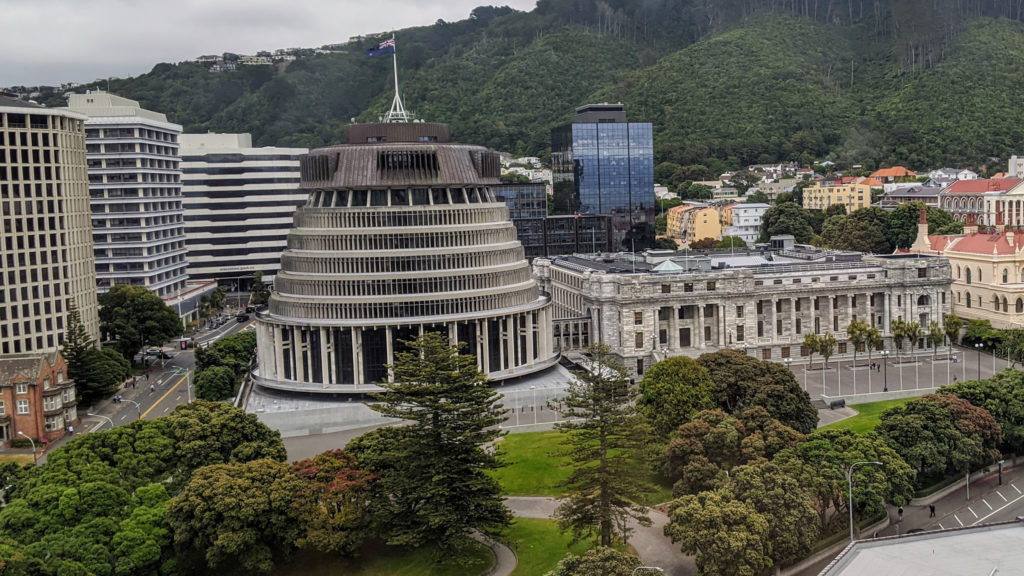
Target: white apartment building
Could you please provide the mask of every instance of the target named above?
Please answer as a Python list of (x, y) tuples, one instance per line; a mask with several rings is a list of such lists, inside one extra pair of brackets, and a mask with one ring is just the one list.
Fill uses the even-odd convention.
[(722, 235), (738, 237), (744, 240), (751, 247), (758, 239), (764, 213), (771, 207), (767, 204), (759, 203), (735, 204), (731, 209), (732, 215), (732, 224), (723, 229)]
[(181, 138), (182, 180), (185, 215), (185, 226), (190, 278), (235, 283), (247, 288), (254, 272), (261, 271), (265, 282), (274, 279), (280, 267), (281, 255), (285, 249), (294, 211), (305, 202), (309, 191), (300, 188), (299, 160), (309, 149), (271, 147), (253, 148), (250, 134), (183, 134)]
[(98, 307), (95, 290), (86, 157), (84, 116), (0, 96), (0, 206), (2, 210), (2, 237), (0, 241), (0, 352), (3, 356), (55, 351), (63, 342), (69, 303), (74, 302), (90, 338), (99, 339)]
[(118, 284), (145, 286), (166, 300), (177, 297), (186, 290), (187, 266), (178, 149), (181, 126), (168, 122), (164, 114), (142, 109), (138, 102), (103, 92), (91, 91), (84, 94), (70, 94), (68, 109), (86, 116), (86, 142), (96, 262), (96, 286), (101, 293)]

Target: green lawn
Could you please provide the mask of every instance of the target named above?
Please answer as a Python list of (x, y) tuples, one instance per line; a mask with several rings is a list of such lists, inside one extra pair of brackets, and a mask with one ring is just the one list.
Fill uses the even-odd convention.
[(571, 535), (561, 533), (555, 521), (551, 520), (524, 518), (516, 518), (509, 529), (506, 542), (517, 553), (518, 565), (512, 576), (542, 576), (556, 567), (557, 563), (570, 552), (580, 555), (593, 546), (593, 542), (580, 542), (570, 545)]
[(433, 563), (432, 550), (426, 549), (407, 549), (381, 545), (365, 550), (362, 555), (356, 558), (345, 558), (334, 555), (308, 552), (299, 552), (285, 565), (276, 566), (274, 570), (275, 576), (478, 576), (485, 573), (493, 564), (493, 553), (482, 545), (476, 547), (467, 555), (468, 563), (462, 566), (451, 557), (442, 563)]
[(34, 459), (32, 454), (20, 454), (15, 453), (11, 454), (4, 454), (0, 455), (0, 464), (5, 464), (9, 462), (14, 462), (22, 466), (33, 463)]
[(858, 415), (825, 426), (819, 429), (826, 430), (832, 429), (841, 430), (850, 430), (862, 434), (873, 430), (880, 421), (881, 413), (892, 407), (900, 406), (915, 398), (900, 399), (853, 405), (849, 406), (858, 412)]
[[(568, 457), (551, 456), (562, 449), (563, 432), (555, 431), (538, 432), (507, 435), (500, 440), (500, 447), (503, 454), (502, 460), (509, 465), (493, 472), (505, 494), (515, 496), (542, 496), (559, 497), (564, 496), (567, 490), (561, 484), (569, 477)], [(657, 490), (649, 496), (647, 504), (657, 504), (671, 499), (671, 485), (664, 479), (657, 475), (652, 475), (650, 482)]]

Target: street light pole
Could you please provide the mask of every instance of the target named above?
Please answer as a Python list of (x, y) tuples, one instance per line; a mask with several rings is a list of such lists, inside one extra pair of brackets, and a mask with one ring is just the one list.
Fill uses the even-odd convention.
[(536, 393), (535, 390), (535, 386), (531, 385), (530, 388), (532, 396), (532, 404), (533, 404), (532, 408), (534, 415), (535, 425), (538, 423), (537, 414)]
[(853, 483), (852, 485), (853, 472), (856, 467), (862, 465), (872, 465), (883, 466), (883, 463), (878, 461), (860, 461), (852, 463), (845, 471), (848, 482), (848, 496), (849, 521), (850, 533), (850, 543), (854, 542), (853, 504), (852, 491)]
[(22, 436), (29, 440), (32, 447), (33, 459), (35, 465), (38, 461), (38, 456), (36, 450), (35, 443), (34, 445), (34, 440), (23, 432), (19, 430), (17, 434)]
[(140, 420), (142, 419), (142, 415), (141, 406), (138, 402), (132, 400), (124, 399), (121, 401), (130, 403), (136, 406), (138, 413), (138, 419)]
[(979, 381), (981, 378), (980, 373), (981, 351), (983, 344), (979, 342), (974, 344), (974, 345), (978, 352), (978, 363), (977, 367), (978, 367), (978, 375), (977, 377)]
[(883, 358), (884, 372), (884, 381), (883, 392), (888, 392), (887, 383), (887, 368), (888, 366), (887, 359), (889, 352), (888, 350), (883, 350), (881, 353)]
[(87, 413), (87, 416), (94, 417), (102, 418), (103, 419), (110, 423), (111, 428), (112, 430), (115, 426), (115, 425), (112, 419), (106, 416), (92, 413)]

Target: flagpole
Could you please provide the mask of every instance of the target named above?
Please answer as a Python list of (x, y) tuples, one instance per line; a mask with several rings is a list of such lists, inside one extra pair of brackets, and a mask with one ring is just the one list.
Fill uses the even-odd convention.
[(397, 68), (397, 45), (395, 42), (395, 37), (394, 32), (391, 39), (392, 41), (392, 46), (394, 81), (395, 97), (400, 103), (398, 83)]

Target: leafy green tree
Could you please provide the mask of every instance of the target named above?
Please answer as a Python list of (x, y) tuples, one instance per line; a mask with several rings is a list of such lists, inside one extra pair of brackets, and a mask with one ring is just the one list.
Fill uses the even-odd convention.
[(731, 478), (731, 487), (737, 498), (751, 505), (768, 524), (770, 549), (769, 555), (774, 566), (782, 566), (794, 563), (808, 554), (818, 538), (817, 512), (813, 505), (813, 496), (809, 489), (800, 483), (798, 479), (788, 474), (779, 466), (770, 462), (746, 465), (737, 468)]
[(250, 299), (250, 303), (255, 306), (267, 304), (269, 300), (270, 291), (264, 284), (262, 271), (256, 271), (253, 276), (253, 281)]
[(766, 211), (762, 218), (761, 232), (759, 242), (767, 242), (773, 236), (786, 234), (793, 235), (797, 243), (808, 243), (815, 231), (808, 222), (806, 213), (802, 207), (794, 203), (786, 202), (778, 203)]
[(975, 406), (986, 409), (998, 423), (1002, 433), (1002, 441), (999, 447), (1000, 451), (1007, 454), (1024, 454), (1024, 372), (1009, 370), (998, 373), (989, 379), (961, 382), (940, 388), (939, 394), (951, 394), (968, 401)]
[(654, 248), (658, 249), (667, 250), (678, 250), (678, 246), (675, 241), (670, 238), (657, 238), (655, 241)]
[(715, 248), (720, 249), (725, 249), (738, 248), (745, 249), (748, 247), (746, 241), (739, 237), (735, 236), (723, 236), (722, 240), (716, 244)]
[(560, 403), (560, 413), (566, 420), (555, 427), (567, 434), (566, 444), (571, 470), (565, 485), (569, 491), (556, 510), (555, 516), (563, 530), (572, 530), (574, 541), (592, 535), (601, 546), (611, 546), (616, 535), (625, 541), (630, 533), (626, 523), (631, 518), (643, 525), (650, 525), (650, 520), (640, 502), (647, 484), (648, 469), (643, 454), (648, 429), (636, 404), (637, 392), (630, 382), (626, 368), (611, 357), (610, 349), (605, 344), (594, 344), (588, 348), (589, 362), (586, 370), (575, 371), (566, 396)]
[(902, 204), (889, 213), (889, 222), (888, 233), (890, 242), (894, 247), (906, 248), (912, 245), (917, 235), (918, 225), (920, 218), (920, 211), (925, 208), (929, 234), (957, 234), (962, 232), (962, 223), (956, 220), (947, 212), (943, 210), (926, 206), (922, 203), (916, 201)]
[(173, 531), (175, 545), (182, 554), (182, 561), (187, 566), (196, 562), (198, 556), (210, 570), (221, 572), (240, 568), (248, 572), (270, 573), (277, 562), (291, 552), (302, 533), (304, 524), (298, 497), (304, 484), (292, 474), (288, 464), (265, 459), (248, 462), (207, 466), (195, 471), (185, 490), (173, 500), (167, 511), (167, 521)]
[(689, 242), (689, 248), (695, 250), (709, 250), (714, 249), (717, 245), (717, 240), (711, 237), (708, 237), (697, 240)]
[(837, 343), (835, 336), (830, 332), (827, 331), (818, 338), (818, 353), (823, 357), (824, 365), (827, 367), (828, 360), (835, 351)]
[(116, 392), (131, 374), (130, 364), (118, 351), (111, 349), (103, 349), (87, 348), (81, 357), (76, 382), (76, 387), (84, 404), (89, 405)]
[[(854, 471), (854, 480), (857, 486), (854, 510), (861, 518), (883, 513), (885, 502), (901, 505), (908, 503), (914, 494), (914, 471), (886, 442), (874, 434), (863, 435), (847, 430), (818, 430), (808, 436), (805, 441), (779, 452), (772, 461), (787, 473), (798, 479), (801, 485), (809, 488), (818, 517), (819, 529), (826, 534), (846, 528), (848, 498), (845, 470), (850, 464), (860, 461), (881, 461), (883, 466), (859, 466)], [(830, 518), (836, 519), (838, 525), (830, 523)]]
[(195, 389), (196, 397), (204, 400), (215, 401), (221, 401), (232, 397), (235, 393), (236, 378), (231, 369), (224, 366), (213, 366), (196, 375), (195, 380)]
[(890, 331), (892, 335), (893, 343), (897, 349), (898, 355), (901, 359), (904, 341), (907, 337), (908, 331), (908, 323), (898, 316), (892, 320), (890, 324)]
[(660, 438), (666, 438), (682, 424), (688, 421), (695, 413), (713, 407), (712, 392), (714, 385), (707, 370), (693, 359), (683, 356), (674, 356), (657, 363), (646, 371), (639, 385), (638, 406)]
[(880, 330), (876, 328), (870, 328), (865, 331), (864, 335), (870, 363), (872, 359), (872, 352), (882, 347), (884, 343), (884, 338)]
[(696, 362), (707, 369), (714, 384), (713, 398), (716, 405), (730, 414), (737, 414), (755, 407), (763, 407), (770, 416), (784, 425), (806, 434), (817, 428), (818, 415), (807, 392), (801, 389), (792, 372), (781, 364), (758, 359), (738, 351), (726, 349), (701, 355)]
[(999, 340), (999, 333), (992, 328), (989, 320), (985, 319), (967, 319), (965, 334), (962, 339), (964, 345), (969, 346), (979, 343), (989, 349), (995, 348)]
[(490, 534), (498, 533), (510, 523), (511, 515), (503, 503), (497, 482), (485, 472), (499, 467), (497, 457), (483, 447), (501, 435), (498, 427), (507, 411), (498, 404), (498, 395), (487, 383), (485, 376), (478, 370), (474, 356), (460, 353), (441, 334), (428, 333), (406, 344), (407, 350), (396, 353), (395, 364), (390, 367), (394, 379), (379, 384), (385, 390), (371, 407), (383, 415), (408, 421), (401, 433), (386, 438), (394, 442), (384, 454), (393, 458), (375, 471), (379, 476), (380, 499), (376, 502), (382, 523), (388, 530), (387, 541), (401, 545), (435, 545), (444, 551), (468, 545), (470, 533), (475, 530)]
[(727, 487), (682, 497), (670, 503), (669, 520), (664, 533), (674, 542), (679, 542), (683, 553), (695, 556), (699, 574), (728, 574), (740, 576), (756, 576), (772, 565), (770, 554), (771, 546), (769, 525), (752, 504), (739, 499)]
[(802, 345), (804, 349), (808, 352), (809, 358), (809, 365), (813, 363), (813, 355), (819, 351), (821, 345), (820, 343), (821, 337), (814, 333), (809, 332), (804, 334)]
[(918, 483), (923, 486), (947, 476), (961, 474), (996, 460), (999, 455), (998, 446), (1001, 442), (1001, 431), (997, 422), (988, 411), (956, 396), (930, 394), (885, 411), (876, 429), (879, 434), (918, 474)]
[(780, 451), (793, 446), (803, 440), (803, 435), (771, 418), (763, 408), (757, 407), (733, 417), (720, 410), (709, 410), (701, 412), (690, 421), (680, 427), (676, 436), (672, 438), (666, 450), (666, 475), (674, 482), (673, 495), (691, 494), (712, 489), (721, 484), (733, 468), (763, 458), (770, 458)]
[(854, 363), (856, 367), (856, 357), (857, 353), (865, 343), (868, 337), (867, 331), (871, 329), (867, 323), (861, 320), (853, 319), (848, 325), (846, 329), (849, 343), (853, 345)]
[(373, 535), (373, 525), (370, 508), (376, 476), (358, 465), (354, 457), (341, 450), (333, 450), (318, 455), (312, 458), (293, 463), (291, 472), (306, 485), (299, 495), (298, 503), (303, 509), (303, 524), (306, 528), (306, 534), (297, 540), (298, 547), (315, 549), (323, 552), (335, 552), (350, 554), (357, 552), (366, 540)]
[(580, 556), (571, 553), (559, 563), (555, 569), (547, 573), (546, 576), (632, 576), (637, 567), (641, 565), (640, 559), (633, 555), (608, 547), (600, 546), (589, 550)]
[(248, 371), (252, 360), (255, 355), (256, 337), (254, 332), (239, 332), (220, 339), (208, 348), (196, 348), (196, 367), (197, 379), (205, 370), (217, 366), (227, 367), (234, 376), (236, 382), (240, 381)]
[(917, 346), (922, 336), (922, 330), (920, 324), (917, 322), (910, 322), (905, 325), (905, 336), (909, 342), (911, 351), (913, 351)]
[(160, 346), (165, 342), (182, 334), (182, 326), (181, 321), (174, 309), (166, 305), (160, 297), (144, 287), (137, 286), (115, 285), (107, 292), (99, 295), (101, 331), (109, 338), (116, 341), (115, 348), (129, 361), (144, 346)]
[(931, 321), (928, 326), (928, 331), (926, 336), (926, 340), (933, 350), (933, 359), (934, 361), (937, 351), (937, 347), (942, 345), (945, 341), (945, 334), (941, 325), (935, 321)]
[(828, 206), (824, 212), (826, 221), (831, 217), (836, 216), (846, 216), (847, 212), (845, 204), (833, 204)]
[(866, 253), (887, 254), (892, 252), (892, 247), (886, 235), (888, 224), (888, 215), (882, 208), (862, 208), (855, 211), (850, 216), (834, 216), (827, 218), (821, 229), (821, 235), (830, 248), (857, 251)]

